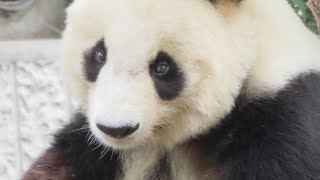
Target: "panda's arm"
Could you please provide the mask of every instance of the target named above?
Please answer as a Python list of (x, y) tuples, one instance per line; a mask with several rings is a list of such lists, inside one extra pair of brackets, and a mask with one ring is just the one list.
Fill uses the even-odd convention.
[(30, 168), (24, 175), (21, 180), (38, 180), (55, 179), (68, 180), (75, 179), (74, 176), (72, 167), (64, 165), (63, 164), (56, 153), (50, 151), (55, 151), (50, 149), (41, 156)]
[(105, 148), (98, 145), (89, 145), (88, 140), (90, 136), (90, 132), (88, 131), (86, 118), (80, 114), (76, 114), (74, 120), (63, 128), (63, 129), (56, 134), (54, 142), (51, 146), (31, 167), (25, 174), (21, 180), (45, 180), (49, 179), (60, 180), (69, 180), (74, 179), (78, 180), (87, 179), (93, 180), (104, 179), (110, 180), (114, 179), (115, 173), (118, 166), (117, 153), (110, 150), (108, 152), (104, 152)]

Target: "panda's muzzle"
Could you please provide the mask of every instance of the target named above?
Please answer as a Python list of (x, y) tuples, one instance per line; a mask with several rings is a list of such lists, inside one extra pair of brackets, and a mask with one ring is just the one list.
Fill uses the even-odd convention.
[(139, 124), (138, 124), (135, 126), (131, 126), (115, 127), (109, 127), (99, 124), (97, 124), (98, 129), (100, 130), (107, 135), (112, 137), (115, 138), (124, 138), (130, 135), (136, 131), (139, 127)]

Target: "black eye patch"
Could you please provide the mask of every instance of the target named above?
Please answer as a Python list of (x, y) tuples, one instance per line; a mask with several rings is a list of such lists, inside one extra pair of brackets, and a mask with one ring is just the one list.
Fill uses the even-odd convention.
[(84, 74), (86, 78), (89, 82), (94, 82), (96, 81), (100, 71), (106, 62), (107, 58), (107, 50), (106, 48), (104, 39), (101, 39), (90, 49), (85, 52), (84, 55), (84, 59), (83, 66)]
[(159, 95), (160, 98), (164, 100), (171, 100), (178, 96), (181, 91), (183, 90), (184, 84), (185, 79), (183, 74), (174, 60), (167, 53), (163, 52), (159, 52), (157, 56), (154, 61), (150, 64), (149, 69), (150, 76), (152, 77), (155, 87), (156, 90)]

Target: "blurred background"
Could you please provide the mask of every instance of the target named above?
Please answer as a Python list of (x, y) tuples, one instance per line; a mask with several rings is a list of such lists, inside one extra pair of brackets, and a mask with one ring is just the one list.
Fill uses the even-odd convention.
[[(0, 0), (0, 180), (16, 180), (30, 164), (49, 144), (52, 139), (50, 134), (67, 122), (72, 111), (71, 102), (68, 95), (66, 86), (59, 71), (59, 62), (61, 47), (59, 39), (64, 27), (65, 10), (71, 1), (69, 0)], [(314, 33), (318, 33), (317, 26), (311, 12), (306, 5), (306, 0), (291, 0), (289, 1), (305, 23)]]

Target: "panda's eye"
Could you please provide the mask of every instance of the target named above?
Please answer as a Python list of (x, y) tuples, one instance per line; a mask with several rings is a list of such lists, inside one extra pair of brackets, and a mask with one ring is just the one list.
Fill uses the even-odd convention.
[(174, 74), (177, 69), (176, 67), (175, 69), (175, 64), (172, 58), (167, 54), (163, 52), (159, 52), (157, 56), (153, 62), (150, 66), (150, 71), (153, 76), (158, 78), (164, 80), (169, 78), (170, 80), (170, 75)]
[(168, 62), (166, 61), (161, 61), (157, 63), (157, 65), (156, 63), (154, 68), (155, 74), (155, 75), (159, 76), (163, 76), (167, 74), (168, 74), (169, 70), (170, 72), (170, 67)]
[(84, 61), (83, 66), (84, 70), (84, 74), (86, 78), (89, 82), (94, 82), (97, 80), (99, 73), (102, 68), (106, 63), (107, 59), (107, 50), (104, 39), (101, 39), (92, 47), (86, 51), (85, 50), (84, 57)]
[(94, 54), (94, 60), (98, 63), (104, 63), (106, 59), (106, 55), (104, 54), (106, 54), (104, 50), (98, 49), (97, 49)]
[(184, 79), (185, 79), (182, 71), (179, 67), (175, 60), (168, 53), (160, 51), (157, 55), (155, 59), (150, 63), (149, 72), (152, 79), (154, 83), (155, 88), (160, 98), (164, 100), (169, 100), (173, 99), (179, 95), (179, 94), (182, 90), (184, 86)]

